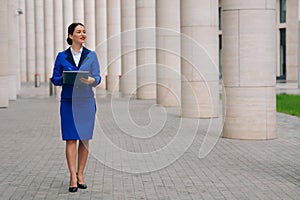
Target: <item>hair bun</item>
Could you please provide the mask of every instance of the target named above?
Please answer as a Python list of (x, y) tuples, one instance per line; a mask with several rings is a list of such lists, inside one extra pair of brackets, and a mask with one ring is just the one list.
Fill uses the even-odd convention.
[(72, 45), (72, 39), (68, 37), (67, 39), (67, 43), (70, 45)]

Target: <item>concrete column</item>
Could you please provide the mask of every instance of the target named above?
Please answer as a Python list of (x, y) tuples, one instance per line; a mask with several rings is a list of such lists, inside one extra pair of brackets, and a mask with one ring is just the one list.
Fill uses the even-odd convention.
[(156, 38), (155, 29), (156, 25), (155, 12), (155, 0), (136, 0), (136, 25), (138, 29), (136, 34), (137, 46), (137, 99), (156, 99), (156, 52), (155, 48), (156, 44)]
[(120, 11), (120, 0), (107, 0), (107, 9), (108, 7), (107, 16), (107, 28), (108, 44), (108, 67), (107, 84), (107, 88), (108, 92), (119, 91), (119, 77), (121, 73), (121, 39), (120, 35), (121, 31), (120, 16), (121, 12)]
[(26, 30), (25, 11), (25, 0), (19, 0), (19, 11), (22, 12), (19, 16), (19, 38), (20, 58), (20, 62), (19, 60), (20, 66), (20, 82), (25, 82), (27, 81), (27, 77), (26, 75), (27, 71), (26, 66)]
[(45, 82), (45, 49), (44, 24), (44, 1), (36, 0), (35, 1), (35, 28), (36, 38), (35, 42), (36, 54), (36, 75), (37, 75), (41, 76), (39, 77), (41, 82)]
[(95, 14), (96, 20), (95, 18), (96, 30), (96, 50), (100, 65), (100, 69), (101, 75), (102, 78), (101, 83), (97, 88), (104, 89), (106, 88), (106, 78), (105, 78), (107, 74), (107, 13), (106, 0), (96, 0), (95, 2), (95, 6), (96, 10)]
[[(7, 85), (8, 79), (7, 81), (7, 76), (9, 72), (8, 70), (9, 68), (8, 63), (8, 50), (7, 52), (8, 46), (8, 29), (6, 28), (1, 28), (0, 31), (0, 41), (1, 45), (0, 54), (0, 106), (1, 108), (6, 107), (8, 107), (9, 103), (9, 89)], [(3, 27), (8, 27), (8, 25), (7, 0), (0, 0), (1, 5), (0, 10), (0, 26)]]
[(63, 1), (60, 1), (54, 0), (54, 50), (55, 55), (59, 52), (63, 50), (66, 40), (67, 36), (64, 35), (63, 15)]
[[(8, 76), (0, 75), (0, 108), (7, 108), (9, 105), (9, 87), (7, 85), (8, 82), (10, 81)], [(2, 71), (1, 75), (3, 73)]]
[(68, 27), (72, 22), (73, 24), (73, 0), (63, 0), (63, 28), (64, 34), (63, 34), (65, 39), (64, 42), (64, 47), (66, 48), (70, 47), (69, 46), (66, 41), (66, 39), (68, 36), (68, 30), (67, 32)]
[(228, 138), (243, 139), (271, 139), (276, 137), (276, 79), (275, 81), (276, 70), (276, 0), (262, 0), (258, 1), (248, 0), (243, 1), (237, 0), (223, 0), (222, 4), (223, 8), (222, 15), (223, 25), (222, 29), (223, 37), (223, 79), (224, 83), (223, 102), (224, 125), (223, 136)]
[(45, 76), (45, 81), (48, 82), (50, 77), (51, 77), (54, 64), (55, 55), (54, 54), (54, 15), (53, 0), (45, 0), (44, 3), (45, 23), (45, 28), (44, 26), (45, 34), (45, 69), (46, 67)]
[(74, 18), (74, 22), (77, 22), (84, 23), (84, 19), (85, 11), (84, 13), (85, 7), (85, 2), (89, 2), (89, 0), (88, 1), (80, 0), (73, 0), (73, 8)]
[(181, 86), (181, 114), (183, 117), (204, 118), (218, 117), (218, 111), (219, 97), (218, 92), (219, 82), (218, 59), (219, 46), (218, 45), (218, 0), (213, 0), (209, 1), (205, 0), (185, 0), (181, 2), (181, 30), (182, 34), (181, 41), (181, 51), (182, 55), (181, 64), (181, 71), (182, 75)]
[(7, 82), (9, 90), (9, 99), (12, 100), (16, 100), (17, 98), (17, 91), (20, 81), (19, 75), (20, 73), (20, 66), (19, 59), (20, 61), (19, 42), (19, 21), (18, 4), (18, 0), (10, 0), (12, 1), (8, 1), (8, 18), (10, 22), (7, 27), (9, 32), (8, 37), (8, 66), (7, 66), (9, 70), (9, 81)]
[(36, 52), (35, 43), (36, 38), (35, 33), (35, 15), (34, 0), (27, 0), (25, 1), (26, 5), (26, 11), (25, 9), (26, 18), (26, 47), (27, 62), (26, 60), (27, 66), (27, 81), (33, 82), (34, 80), (34, 76), (36, 72), (35, 70), (36, 64), (36, 55), (35, 50)]
[(120, 90), (123, 94), (128, 95), (136, 93), (136, 11), (135, 0), (121, 0), (121, 24), (122, 38), (121, 36), (122, 44), (122, 75), (120, 81)]
[(297, 51), (298, 49), (297, 59), (298, 63), (297, 61), (298, 75), (298, 88), (300, 88), (300, 0), (298, 0), (298, 5), (297, 3), (298, 11), (298, 38), (297, 36), (298, 43), (298, 47)]
[(156, 23), (157, 27), (156, 34), (156, 42), (157, 50), (156, 48), (157, 64), (156, 72), (157, 80), (157, 104), (164, 106), (180, 106), (181, 85), (180, 70), (180, 28), (180, 0), (157, 0), (156, 3)]
[(296, 0), (292, 1), (286, 0), (287, 13), (286, 14), (286, 81), (289, 82), (297, 81), (298, 79), (298, 49), (298, 19), (298, 1)]
[(84, 1), (84, 5), (85, 27), (87, 32), (87, 36), (86, 47), (91, 49), (94, 50), (95, 50), (96, 39), (95, 32), (95, 0), (90, 0), (88, 1)]

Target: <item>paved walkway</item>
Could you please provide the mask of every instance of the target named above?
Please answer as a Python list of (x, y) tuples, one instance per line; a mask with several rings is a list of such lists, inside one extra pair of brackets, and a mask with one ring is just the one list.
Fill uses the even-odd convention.
[(61, 140), (59, 126), (58, 103), (56, 97), (49, 97), (47, 85), (37, 89), (28, 84), (23, 86), (17, 101), (11, 101), (8, 109), (0, 109), (0, 132), (1, 136), (0, 145), (0, 199), (101, 199), (105, 200), (116, 199), (160, 199), (165, 200), (184, 199), (188, 200), (211, 199), (300, 199), (300, 118), (278, 113), (277, 118), (278, 139), (266, 141), (254, 141), (232, 140), (218, 137), (219, 131), (219, 121), (201, 120), (187, 120), (179, 118), (179, 109), (164, 109), (158, 106), (153, 106), (154, 101), (144, 101), (127, 98), (120, 95), (109, 95), (104, 91), (100, 91), (97, 96), (98, 112), (94, 138), (91, 144), (91, 151), (87, 165), (86, 174), (87, 190), (80, 190), (76, 193), (68, 193), (69, 177), (65, 157), (65, 144)]

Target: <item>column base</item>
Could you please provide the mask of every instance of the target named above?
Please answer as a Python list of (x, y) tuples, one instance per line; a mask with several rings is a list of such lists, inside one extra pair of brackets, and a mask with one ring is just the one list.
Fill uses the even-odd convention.
[(9, 105), (9, 89), (8, 84), (9, 78), (6, 76), (0, 76), (0, 108), (7, 108)]
[(156, 99), (156, 84), (149, 84), (147, 85), (142, 86), (138, 88), (137, 89), (137, 99), (146, 99), (144, 100)]
[[(171, 88), (172, 90), (171, 86), (170, 88), (163, 87), (165, 86), (158, 85), (157, 88), (157, 104), (158, 104), (165, 107), (179, 107), (180, 105), (180, 96), (176, 94), (181, 94), (177, 91), (172, 91)], [(180, 86), (179, 84), (179, 88), (180, 90)], [(176, 90), (178, 89), (177, 87)]]
[(181, 82), (181, 116), (189, 118), (213, 118), (219, 116), (219, 102), (218, 81), (202, 82)]
[(117, 75), (110, 75), (106, 76), (106, 87), (109, 92), (115, 92), (119, 91), (119, 76)]
[(9, 100), (17, 100), (17, 76), (15, 75), (9, 75), (8, 77), (7, 75), (8, 81), (8, 88)]
[(125, 95), (129, 95), (136, 94), (136, 89), (137, 91), (136, 86), (137, 88), (136, 83), (136, 77), (132, 76), (129, 76), (125, 77), (121, 77), (120, 82), (120, 92)]
[(236, 139), (259, 140), (273, 139), (276, 138), (276, 92), (275, 87), (251, 87), (253, 88), (245, 87), (224, 87), (225, 91), (222, 93), (225, 95), (225, 99), (223, 99), (223, 108), (224, 122), (223, 137), (227, 138)]

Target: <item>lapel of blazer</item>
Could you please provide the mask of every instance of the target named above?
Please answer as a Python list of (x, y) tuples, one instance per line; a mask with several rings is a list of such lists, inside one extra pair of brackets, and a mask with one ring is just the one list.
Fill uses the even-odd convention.
[(67, 55), (66, 60), (75, 67), (76, 67), (76, 65), (72, 55), (70, 47), (69, 48), (65, 50), (65, 54)]
[(89, 50), (87, 48), (83, 47), (83, 49), (80, 59), (78, 66), (79, 69), (80, 67), (81, 66), (83, 62), (86, 58), (89, 52)]

